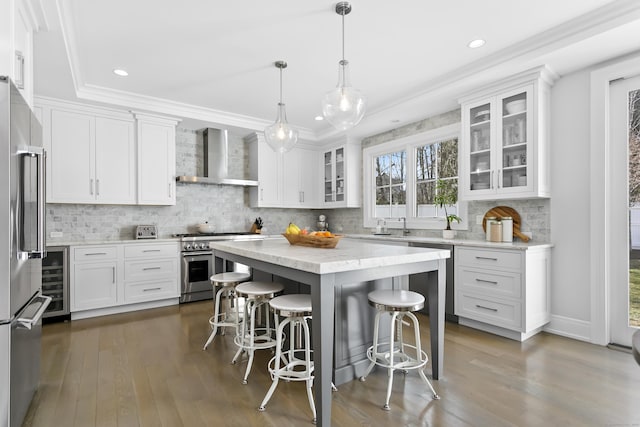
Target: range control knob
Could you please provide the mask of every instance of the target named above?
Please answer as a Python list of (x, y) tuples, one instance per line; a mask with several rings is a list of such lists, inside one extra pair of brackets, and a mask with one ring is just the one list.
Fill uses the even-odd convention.
[(187, 251), (191, 250), (192, 246), (191, 248), (191, 244), (185, 244), (184, 247), (185, 250)]

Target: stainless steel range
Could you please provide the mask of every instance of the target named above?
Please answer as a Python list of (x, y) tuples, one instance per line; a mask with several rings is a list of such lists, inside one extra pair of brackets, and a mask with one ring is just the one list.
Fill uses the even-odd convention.
[[(231, 240), (245, 240), (264, 239), (263, 235), (247, 232), (227, 232), (223, 233), (216, 233), (178, 234), (173, 236), (180, 238), (182, 243), (181, 254), (182, 259), (181, 266), (181, 292), (180, 303), (204, 300), (213, 298), (213, 290), (210, 279), (214, 272), (214, 266), (213, 251), (210, 247), (210, 243), (214, 241)], [(248, 267), (232, 263), (223, 266), (224, 271), (247, 271)]]

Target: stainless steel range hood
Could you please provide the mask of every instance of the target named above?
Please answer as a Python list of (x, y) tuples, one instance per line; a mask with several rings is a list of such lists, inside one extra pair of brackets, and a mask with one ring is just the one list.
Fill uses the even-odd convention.
[(203, 131), (204, 157), (204, 172), (203, 176), (177, 176), (176, 182), (225, 185), (250, 186), (258, 186), (258, 181), (239, 178), (233, 178), (228, 176), (229, 167), (228, 132), (226, 129), (216, 129), (208, 128)]

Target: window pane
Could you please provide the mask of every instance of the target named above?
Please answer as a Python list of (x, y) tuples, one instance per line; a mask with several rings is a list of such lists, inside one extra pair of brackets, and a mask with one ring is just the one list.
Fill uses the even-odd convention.
[(433, 200), (435, 193), (435, 181), (426, 182), (417, 184), (416, 199), (418, 205), (433, 204)]
[(416, 177), (418, 181), (430, 179), (435, 179), (435, 158), (436, 152), (432, 144), (426, 146), (418, 147), (416, 151)]
[(458, 175), (458, 147), (457, 140), (449, 140), (437, 144), (438, 170), (438, 178), (457, 177)]
[(395, 205), (406, 205), (406, 193), (405, 186), (403, 185), (398, 185), (396, 186), (392, 186), (391, 189), (392, 204)]
[(405, 174), (406, 152), (402, 151), (402, 152), (391, 153), (391, 184), (400, 184), (405, 183)]
[(389, 185), (390, 167), (390, 159), (389, 155), (384, 155), (376, 158), (375, 161), (376, 185), (377, 187), (385, 185)]
[(382, 187), (376, 189), (376, 196), (375, 217), (382, 218), (391, 217), (391, 213), (390, 206), (391, 208), (390, 198), (390, 187)]

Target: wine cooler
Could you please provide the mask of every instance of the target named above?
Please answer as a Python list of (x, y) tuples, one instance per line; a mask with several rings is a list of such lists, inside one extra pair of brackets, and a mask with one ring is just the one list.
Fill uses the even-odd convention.
[(70, 312), (69, 307), (68, 261), (68, 247), (63, 246), (57, 247), (47, 247), (47, 255), (42, 261), (42, 294), (49, 296), (53, 299), (42, 317), (49, 318), (60, 316), (68, 316)]

